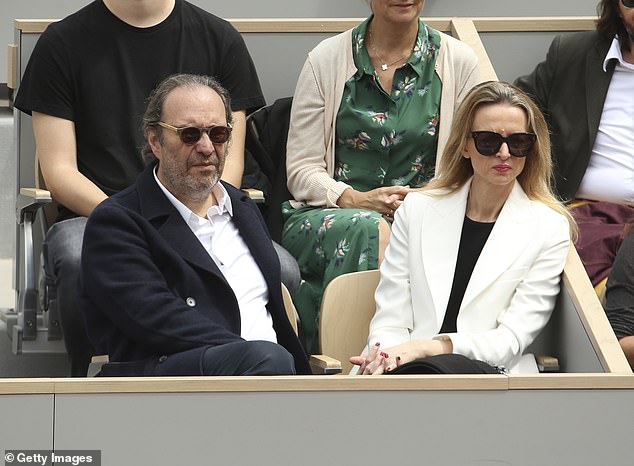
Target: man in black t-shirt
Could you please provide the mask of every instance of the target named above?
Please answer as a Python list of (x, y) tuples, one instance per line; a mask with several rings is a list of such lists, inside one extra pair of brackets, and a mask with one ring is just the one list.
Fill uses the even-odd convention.
[(142, 145), (141, 120), (148, 95), (165, 77), (180, 72), (213, 76), (229, 91), (234, 118), (233, 140), (228, 152), (223, 179), (239, 188), (244, 164), (244, 141), (246, 113), (265, 104), (254, 65), (241, 36), (229, 23), (183, 0), (97, 0), (59, 22), (51, 24), (38, 41), (28, 64), (15, 101), (15, 107), (32, 116), (39, 163), (48, 189), (61, 206), (58, 221), (49, 231), (44, 246), (44, 258), (47, 280), (55, 286), (67, 348), (70, 357), (72, 375), (85, 376), (92, 352), (76, 302), (80, 252), (85, 219), (100, 202), (131, 184), (144, 167), (140, 149)]

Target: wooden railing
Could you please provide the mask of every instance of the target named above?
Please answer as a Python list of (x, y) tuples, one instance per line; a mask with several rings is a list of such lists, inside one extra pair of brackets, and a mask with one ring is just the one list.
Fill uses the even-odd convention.
[[(471, 21), (479, 33), (498, 32), (544, 32), (593, 30), (595, 26), (596, 18), (584, 16), (562, 16), (560, 17), (491, 17), (459, 18)], [(274, 18), (268, 19), (251, 18), (247, 19), (228, 19), (240, 33), (335, 33), (342, 32), (359, 24), (365, 18)], [(41, 33), (52, 22), (57, 19), (15, 19), (15, 27), (25, 33)], [(451, 22), (458, 18), (440, 17), (423, 19), (432, 27), (444, 32), (451, 32)]]
[[(410, 377), (373, 378), (344, 376), (252, 378), (220, 377), (87, 379), (81, 380), (59, 379), (0, 379), (0, 394), (73, 393), (188, 392), (239, 391), (388, 390), (495, 390), (535, 388), (552, 389), (591, 388), (634, 388), (634, 377), (606, 318), (575, 250), (570, 253), (563, 275), (563, 286), (570, 295), (590, 340), (605, 371), (612, 374), (559, 374), (528, 376), (522, 375)], [(594, 29), (595, 19), (590, 17), (544, 18), (430, 18), (425, 21), (436, 29), (449, 33), (470, 45), (479, 57), (482, 74), (486, 79), (496, 79), (496, 74), (480, 37), (482, 33), (540, 31), (576, 31)], [(354, 27), (362, 19), (237, 19), (231, 21), (241, 33), (335, 33)], [(41, 33), (52, 20), (16, 20), (16, 27), (24, 33)], [(8, 82), (18, 82), (15, 78)]]

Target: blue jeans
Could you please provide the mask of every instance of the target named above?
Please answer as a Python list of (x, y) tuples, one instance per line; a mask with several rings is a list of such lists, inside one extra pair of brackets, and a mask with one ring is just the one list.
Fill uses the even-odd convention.
[(268, 341), (239, 341), (208, 348), (205, 353), (203, 360), (203, 375), (239, 375), (244, 376), (267, 375), (295, 375), (294, 360), (290, 353), (282, 346)]
[(273, 245), (276, 252), (277, 253), (281, 268), (281, 281), (287, 288), (292, 295), (294, 295), (300, 284), (301, 278), (299, 266), (296, 260), (287, 250), (273, 240)]
[[(293, 356), (282, 346), (268, 341), (236, 341), (233, 342), (206, 348), (200, 357), (200, 349), (195, 349), (180, 353), (161, 356), (153, 370), (145, 375), (158, 376), (246, 376), (269, 375), (295, 375)], [(201, 358), (193, 371), (191, 361)]]
[(70, 367), (70, 375), (74, 377), (85, 377), (91, 358), (94, 354), (93, 346), (88, 338), (83, 317), (80, 312), (78, 301), (80, 286), (79, 282), (81, 251), (84, 231), (87, 219), (83, 216), (54, 223), (47, 233), (43, 247), (44, 268), (46, 283), (49, 289), (49, 297), (55, 296), (59, 313), (66, 349), (69, 357)]
[[(60, 319), (70, 363), (70, 376), (85, 377), (91, 358), (95, 352), (86, 332), (84, 320), (78, 305), (80, 288), (79, 282), (81, 253), (86, 217), (78, 217), (55, 223), (49, 230), (43, 246), (44, 268), (47, 284), (56, 296)], [(277, 244), (273, 243), (281, 264), (281, 279), (292, 294), (300, 284), (300, 272), (296, 261), (287, 251)]]

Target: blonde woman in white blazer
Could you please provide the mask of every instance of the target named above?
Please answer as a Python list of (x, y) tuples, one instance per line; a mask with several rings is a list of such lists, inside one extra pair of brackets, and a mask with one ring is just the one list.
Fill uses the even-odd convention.
[(376, 294), (377, 311), (370, 325), (369, 350), (350, 360), (359, 366), (359, 374), (381, 374), (412, 360), (438, 354), (457, 353), (516, 371), (524, 351), (549, 320), (559, 289), (560, 278), (576, 226), (566, 210), (552, 194), (550, 183), (552, 170), (548, 130), (542, 114), (523, 92), (508, 83), (488, 82), (475, 87), (464, 100), (455, 117), (453, 129), (441, 161), (440, 174), (424, 191), (410, 194), (397, 211)]

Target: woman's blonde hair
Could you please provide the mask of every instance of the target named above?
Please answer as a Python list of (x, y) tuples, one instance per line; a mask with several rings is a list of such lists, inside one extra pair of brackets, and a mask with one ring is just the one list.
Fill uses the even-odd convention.
[(506, 82), (490, 81), (475, 86), (465, 98), (457, 110), (447, 144), (441, 158), (437, 175), (424, 189), (439, 189), (446, 190), (448, 194), (457, 191), (474, 175), (471, 161), (463, 156), (468, 141), (471, 137), (472, 127), (476, 112), (481, 106), (496, 104), (508, 105), (522, 109), (528, 118), (528, 131), (536, 134), (537, 138), (533, 148), (526, 158), (525, 165), (517, 179), (527, 196), (531, 199), (542, 203), (565, 216), (569, 220), (573, 241), (577, 236), (577, 225), (566, 208), (555, 196), (552, 189), (553, 173), (550, 138), (548, 128), (542, 113), (528, 96), (520, 89)]

